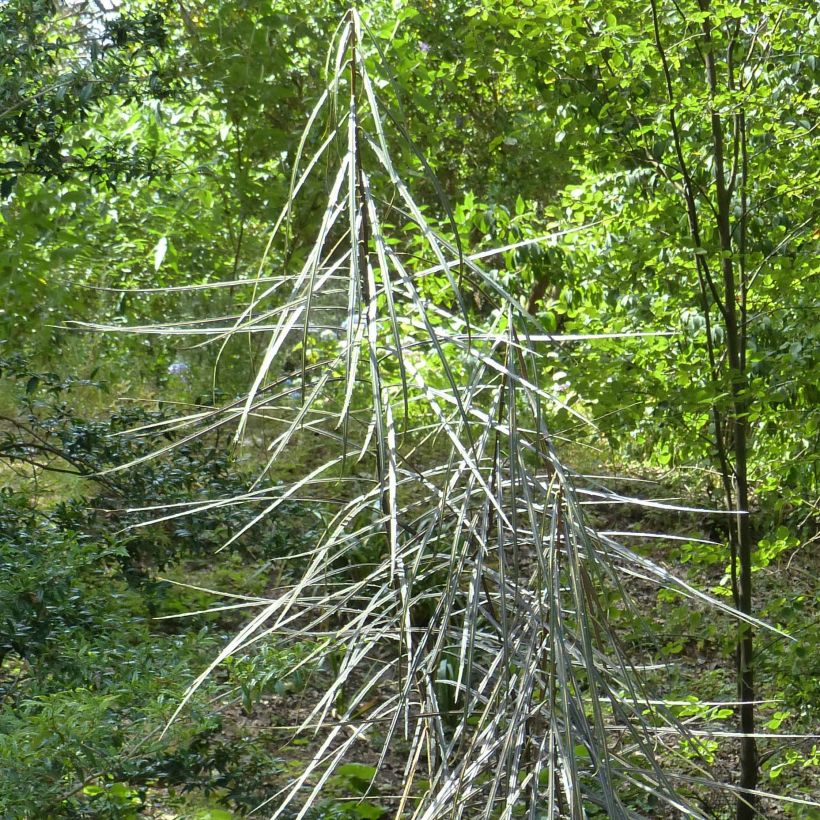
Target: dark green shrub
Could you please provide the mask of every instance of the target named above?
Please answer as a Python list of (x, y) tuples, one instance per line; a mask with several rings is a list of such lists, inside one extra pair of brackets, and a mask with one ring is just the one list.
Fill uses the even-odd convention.
[[(73, 473), (93, 479), (99, 487), (92, 500), (68, 504), (55, 510), (55, 521), (65, 528), (94, 532), (118, 531), (140, 524), (121, 540), (118, 555), (130, 578), (143, 580), (151, 571), (187, 557), (208, 556), (220, 548), (249, 518), (245, 507), (223, 506), (203, 515), (185, 516), (145, 527), (145, 522), (162, 516), (164, 506), (180, 502), (191, 503), (235, 496), (246, 491), (253, 478), (236, 464), (229, 437), (223, 430), (191, 441), (180, 441), (180, 435), (170, 426), (159, 436), (141, 429), (165, 424), (174, 416), (161, 402), (153, 408), (129, 403), (104, 417), (91, 417), (77, 409), (74, 394), (80, 388), (104, 392), (103, 383), (33, 371), (23, 357), (0, 359), (0, 378), (16, 387), (17, 411), (15, 417), (0, 419), (0, 459), (32, 465), (39, 469)], [(303, 539), (304, 523), (295, 504), (287, 504), (261, 525), (233, 543), (231, 548), (260, 558), (286, 554), (290, 542)], [(148, 458), (157, 448), (175, 445), (159, 458)], [(111, 473), (107, 470), (134, 462), (130, 468)], [(128, 511), (153, 507), (153, 511)]]
[[(6, 489), (0, 493), (0, 816), (4, 818), (136, 818), (154, 788), (197, 791), (236, 807), (251, 808), (267, 796), (270, 779), (277, 771), (277, 761), (263, 748), (246, 749), (223, 730), (218, 707), (237, 685), (232, 673), (224, 684), (214, 679), (163, 738), (159, 735), (187, 687), (225, 640), (221, 623), (210, 623), (195, 633), (188, 622), (162, 622), (162, 632), (149, 617), (154, 587), (130, 585), (121, 559), (127, 545), (108, 532), (83, 533), (80, 504), (61, 503), (52, 511), (38, 510), (26, 495)], [(247, 706), (274, 684), (247, 657), (244, 661)], [(290, 653), (279, 658), (272, 647), (265, 655), (283, 675), (294, 657)]]
[(14, 652), (22, 659), (35, 661), (49, 655), (58, 648), (66, 635), (77, 629), (91, 630), (101, 625), (112, 602), (98, 590), (112, 591), (111, 577), (125, 548), (111, 540), (96, 540), (67, 527), (59, 520), (66, 508), (53, 517), (35, 509), (23, 495), (4, 487), (0, 492), (0, 577), (4, 578), (0, 590), (0, 663), (9, 652)]
[[(238, 494), (246, 489), (246, 477), (236, 467), (225, 435), (180, 444), (160, 458), (143, 461), (126, 470), (102, 476), (98, 473), (150, 454), (158, 443), (133, 429), (168, 420), (168, 408), (129, 405), (107, 415), (86, 411), (104, 396), (102, 383), (33, 371), (22, 357), (0, 361), (0, 377), (11, 399), (0, 422), (0, 459), (37, 477), (0, 490), (0, 816), (4, 818), (137, 818), (158, 787), (184, 801), (191, 790), (244, 811), (267, 797), (278, 763), (265, 748), (244, 749), (222, 725), (219, 709), (242, 683), (246, 709), (278, 683), (250, 655), (223, 678), (218, 676), (192, 702), (164, 739), (159, 736), (187, 687), (218, 650), (236, 613), (199, 617), (192, 621), (153, 621), (154, 614), (174, 614), (191, 606), (206, 608), (213, 602), (154, 578), (158, 569), (187, 578), (195, 567), (209, 566), (211, 556), (246, 519), (233, 508), (137, 527), (156, 514), (128, 510)], [(247, 575), (261, 567), (253, 558), (285, 554), (301, 523), (292, 504), (278, 517), (234, 544), (226, 571)], [(84, 497), (54, 501), (43, 489), (39, 476), (63, 471), (87, 477)], [(287, 670), (293, 658), (270, 647), (265, 656), (275, 670)], [(163, 436), (162, 443), (177, 443), (173, 431)]]

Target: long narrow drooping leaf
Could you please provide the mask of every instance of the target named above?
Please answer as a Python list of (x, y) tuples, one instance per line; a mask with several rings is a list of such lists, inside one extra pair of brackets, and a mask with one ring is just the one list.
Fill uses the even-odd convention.
[[(211, 335), (223, 344), (236, 334), (265, 334), (261, 360), (245, 396), (216, 411), (186, 414), (169, 424), (195, 437), (234, 422), (237, 440), (261, 435), (270, 454), (253, 488), (232, 498), (157, 508), (154, 520), (169, 520), (222, 505), (259, 504), (226, 543), (232, 543), (291, 498), (320, 500), (331, 481), (340, 493), (316, 543), (300, 557), (297, 576), (270, 599), (233, 602), (224, 607), (262, 607), (192, 684), (177, 712), (220, 662), (264, 639), (310, 640), (335, 674), (298, 728), (320, 737), (306, 767), (266, 804), (275, 816), (304, 816), (372, 723), (381, 726), (381, 763), (400, 735), (407, 750), (402, 794), (391, 806), (398, 818), (512, 818), (525, 809), (531, 817), (584, 817), (593, 810), (612, 818), (638, 817), (636, 794), (649, 795), (674, 813), (703, 817), (680, 784), (711, 783), (708, 772), (692, 761), (657, 751), (664, 732), (691, 739), (704, 730), (682, 724), (648, 691), (606, 613), (609, 599), (627, 600), (628, 579), (638, 577), (739, 618), (731, 606), (710, 598), (615, 540), (620, 532), (598, 532), (586, 518), (589, 504), (637, 502), (584, 481), (563, 465), (546, 419), (561, 409), (594, 428), (585, 415), (544, 388), (538, 375), (544, 353), (599, 336), (555, 336), (538, 327), (481, 260), (526, 243), (469, 254), (440, 234), (397, 169), (371, 66), (381, 59), (366, 49), (360, 15), (352, 9), (330, 47), (328, 88), (314, 107), (298, 149), (288, 198), (271, 233), (251, 298), (234, 320), (134, 330)], [(300, 213), (298, 195), (321, 161), (338, 155), (314, 241), (291, 273), (276, 277), (263, 270), (279, 241), (283, 258)], [(304, 468), (302, 476), (287, 486), (261, 485), (304, 432), (321, 434), (339, 450)], [(300, 399), (287, 404), (281, 359), (299, 340), (302, 361)], [(492, 295), (490, 318), (468, 316), (467, 286)], [(712, 513), (665, 501), (643, 500), (644, 507), (680, 512)], [(438, 274), (449, 296), (433, 305), (426, 286)], [(331, 331), (332, 342), (318, 352), (316, 327)], [(409, 236), (389, 233), (398, 219), (409, 223)], [(573, 228), (531, 241), (555, 241)], [(320, 146), (301, 167), (312, 139)], [(608, 341), (642, 335), (606, 334)], [(325, 114), (325, 132), (314, 136)]]

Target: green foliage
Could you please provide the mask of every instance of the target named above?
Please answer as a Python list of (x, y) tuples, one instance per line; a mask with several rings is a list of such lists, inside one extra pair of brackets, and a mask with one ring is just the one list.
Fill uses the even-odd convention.
[(282, 649), (268, 644), (264, 644), (253, 653), (229, 657), (224, 664), (228, 674), (228, 683), (234, 685), (239, 689), (242, 706), (246, 714), (251, 714), (255, 706), (265, 694), (285, 695), (304, 688), (311, 666), (307, 663), (309, 654), (314, 647), (296, 644)]
[(206, 632), (190, 639), (171, 635), (161, 639), (149, 630), (145, 602), (127, 586), (118, 558), (125, 548), (109, 534), (105, 539), (65, 528), (66, 508), (61, 506), (49, 514), (35, 509), (19, 494), (4, 489), (0, 503), (0, 560), (4, 569), (0, 597), (4, 641), (0, 658), (0, 678), (4, 695), (0, 752), (0, 809), (6, 817), (134, 816), (134, 805), (173, 744), (188, 742), (213, 725), (213, 719), (202, 711), (163, 742), (157, 738), (170, 704), (195, 665), (202, 662), (214, 638)]
[[(172, 414), (162, 403), (152, 410), (139, 403), (131, 403), (100, 418), (83, 417), (77, 410), (78, 391), (105, 392), (105, 385), (91, 380), (33, 371), (22, 356), (0, 361), (0, 380), (17, 386), (19, 404), (13, 417), (6, 418), (0, 448), (0, 456), (12, 462), (47, 470), (67, 471), (99, 482), (101, 489), (92, 511), (79, 500), (57, 507), (54, 516), (62, 528), (135, 528), (118, 543), (116, 555), (135, 577), (185, 557), (208, 555), (218, 550), (246, 519), (245, 511), (229, 506), (213, 511), (209, 516), (183, 516), (151, 525), (152, 509), (156, 518), (169, 505), (241, 494), (247, 480), (236, 464), (227, 437), (218, 431), (212, 438), (189, 441), (171, 424)], [(234, 542), (234, 548), (263, 558), (285, 553), (299, 526), (297, 505), (287, 505), (278, 519), (271, 518), (256, 536)], [(145, 430), (162, 429), (167, 455), (161, 459), (146, 459), (156, 444)], [(129, 469), (108, 472), (130, 464)]]
[[(5, 408), (2, 465), (31, 470), (33, 477), (0, 489), (0, 773), (0, 815), (10, 818), (134, 818), (140, 815), (151, 792), (160, 788), (205, 795), (245, 811), (263, 801), (279, 763), (267, 748), (239, 751), (214, 710), (213, 702), (230, 703), (238, 685), (248, 710), (265, 692), (297, 691), (308, 675), (294, 668), (306, 652), (266, 647), (259, 658), (240, 658), (222, 685), (212, 684), (163, 738), (162, 729), (189, 682), (215, 652), (231, 619), (198, 618), (199, 632), (178, 631), (152, 619), (156, 613), (175, 614), (191, 603), (177, 588), (154, 578), (159, 566), (173, 572), (182, 559), (202, 559), (218, 549), (239, 520), (230, 511), (123, 532), (123, 526), (144, 524), (146, 514), (121, 508), (124, 503), (140, 506), (237, 491), (233, 462), (217, 440), (173, 446), (166, 457), (104, 478), (97, 472), (144, 456), (148, 444), (133, 428), (167, 422), (167, 411), (133, 407), (98, 417), (82, 416), (77, 407), (95, 405), (104, 386), (92, 379), (78, 379), (46, 371), (35, 372), (20, 356), (2, 361), (0, 376), (11, 400)], [(258, 561), (293, 550), (300, 529), (293, 505), (283, 526), (266, 526), (253, 542), (237, 543), (233, 554)], [(55, 500), (39, 487), (64, 470), (86, 477), (82, 490), (89, 493), (96, 483), (98, 494)], [(244, 584), (249, 571), (243, 564), (238, 576)], [(177, 444), (173, 431), (165, 441)]]
[(165, 98), (179, 89), (180, 82), (162, 56), (168, 42), (165, 4), (155, 4), (151, 10), (136, 10), (113, 17), (95, 16), (91, 8), (59, 9), (52, 4), (38, 0), (13, 0), (0, 8), (0, 26), (4, 35), (0, 44), (0, 111), (0, 146), (16, 148), (2, 167), (0, 199), (9, 197), (20, 173), (64, 180), (73, 176), (114, 186), (119, 179), (150, 178), (159, 173), (150, 150), (131, 154), (127, 141), (113, 139), (102, 145), (71, 132), (111, 96), (124, 103)]
[[(223, 685), (211, 685), (164, 738), (159, 734), (188, 684), (224, 639), (218, 624), (204, 625), (198, 633), (157, 630), (148, 614), (156, 605), (157, 590), (131, 588), (119, 559), (126, 546), (111, 533), (101, 534), (65, 529), (66, 504), (48, 512), (35, 509), (27, 498), (6, 488), (0, 497), (0, 613), (4, 643), (0, 655), (0, 692), (4, 698), (0, 719), (0, 813), (7, 818), (129, 818), (139, 816), (149, 793), (157, 787), (212, 796), (225, 804), (250, 809), (267, 796), (268, 782), (277, 770), (277, 759), (265, 748), (239, 750), (214, 711), (214, 700), (231, 701), (236, 684), (232, 673)], [(293, 673), (294, 651), (279, 654), (271, 647), (263, 655), (293, 692), (300, 684)], [(251, 668), (242, 678), (248, 704), (273, 687), (268, 668), (253, 678)]]
[(31, 507), (29, 499), (4, 487), (0, 496), (0, 569), (5, 580), (0, 593), (0, 615), (2, 619), (0, 661), (11, 651), (27, 661), (61, 652), (67, 634), (79, 629), (91, 631), (103, 625), (109, 602), (93, 590), (110, 588), (110, 576), (116, 573), (117, 559), (125, 556), (125, 546), (114, 543), (97, 543), (88, 536), (66, 527), (66, 518), (71, 519), (67, 505), (62, 505), (52, 514), (46, 515)]
[[(84, 6), (12, 0), (0, 8), (0, 316), (3, 482), (15, 485), (0, 497), (0, 662), (8, 743), (1, 815), (132, 817), (146, 806), (152, 781), (188, 786), (244, 810), (265, 798), (264, 770), (278, 770), (263, 744), (238, 753), (204, 710), (173, 746), (149, 746), (131, 764), (123, 725), (159, 725), (219, 644), (214, 631), (239, 626), (243, 610), (195, 615), (200, 647), (146, 618), (212, 606), (210, 593), (173, 587), (156, 576), (267, 595), (271, 560), (279, 586), (302, 576), (305, 543), (346, 538), (313, 579), (323, 606), (344, 583), (360, 585), (328, 629), (347, 629), (354, 610), (383, 600), (372, 573), (428, 526), (418, 488), (395, 492), (403, 528), (388, 538), (385, 509), (350, 499), (384, 481), (390, 464), (458, 494), (435, 500), (453, 531), (429, 538), (407, 564), (416, 597), (406, 609), (415, 629), (446, 628), (467, 598), (476, 631), (435, 646), (423, 697), (449, 716), (430, 736), (453, 738), (471, 671), (454, 654), (496, 627), (495, 598), (484, 615), (471, 574), (500, 571), (493, 538), (482, 553), (474, 533), (492, 531), (494, 514), (470, 499), (485, 466), (520, 464), (513, 485), (538, 462), (530, 431), (548, 429), (589, 459), (624, 465), (629, 472), (664, 471), (661, 487), (702, 509), (722, 503), (713, 442), (732, 443), (733, 375), (725, 365), (724, 283), (703, 293), (702, 266), (718, 272), (728, 253), (716, 221), (714, 111), (724, 131), (732, 270), (748, 284), (737, 294), (746, 351), (741, 399), (747, 404), (755, 601), (767, 618), (799, 639), (761, 638), (756, 660), (763, 726), (798, 733), (816, 729), (817, 596), (802, 576), (813, 577), (820, 478), (818, 367), (817, 189), (818, 15), (795, 1), (627, 4), (490, 0), (359, 4), (372, 44), (360, 54), (362, 71), (373, 76), (393, 169), (412, 191), (416, 214), (383, 172), (367, 178), (381, 230), (362, 243), (373, 264), (378, 248), (407, 273), (375, 264), (377, 341), (353, 336), (361, 293), (336, 291), (297, 322), (269, 368), (262, 366), (269, 331), (303, 295), (289, 290), (320, 235), (336, 161), (350, 146), (336, 138), (300, 190), (298, 215), (269, 236), (297, 171), (346, 117), (347, 75), (340, 78), (327, 121), (300, 140), (305, 120), (334, 70), (328, 43), (346, 4), (287, 0), (184, 4), (130, 0), (103, 17)], [(728, 625), (674, 593), (641, 594), (654, 620), (650, 636), (614, 590), (599, 591), (600, 617), (620, 629), (627, 648), (668, 665), (664, 695), (736, 698), (718, 659), (734, 652)], [(701, 513), (682, 541), (656, 541), (639, 555), (681, 568), (723, 600), (732, 598), (731, 522)], [(286, 675), (316, 644), (285, 650), (268, 642), (230, 656), (215, 681), (238, 691), (245, 712), (306, 683), (301, 671)], [(517, 386), (508, 397), (486, 357), (521, 376), (503, 350), (511, 325), (541, 335), (628, 335), (536, 345), (526, 373), (543, 388), (535, 415)], [(235, 447), (224, 424), (191, 441), (174, 419), (187, 413), (214, 413), (248, 393), (248, 368), (263, 374), (261, 415), (248, 414), (248, 445)], [(816, 767), (816, 753), (800, 739), (764, 752), (769, 788), (799, 793)], [(219, 572), (213, 554), (290, 486), (325, 461), (342, 436), (344, 481), (333, 471), (234, 540)], [(185, 504), (240, 497), (269, 456), (258, 443), (289, 441), (265, 472), (259, 505), (227, 504), (151, 523)], [(495, 392), (511, 439), (494, 454), (480, 416), (459, 413), (492, 411)], [(378, 816), (379, 802), (324, 801), (325, 816)], [(677, 747), (692, 764), (733, 760), (708, 740)], [(76, 334), (66, 320), (143, 328), (139, 336)], [(371, 104), (362, 101), (364, 166), (379, 166)], [(351, 656), (342, 640), (328, 643), (324, 671), (346, 675)], [(462, 450), (431, 467), (455, 442), (488, 447), (465, 479)], [(704, 74), (703, 24), (709, 25), (719, 70), (716, 90)], [(679, 512), (631, 517), (640, 530), (678, 528)], [(343, 218), (324, 237), (328, 254), (310, 278), (345, 249)], [(727, 717), (697, 703), (675, 713), (702, 726)], [(360, 683), (345, 679), (331, 701), (338, 712), (354, 706)], [(373, 400), (392, 408), (395, 442), (370, 411)], [(701, 232), (696, 242), (683, 192), (689, 176)], [(394, 401), (410, 370), (420, 392), (407, 405)], [(587, 745), (567, 743), (582, 770), (595, 770)], [(356, 344), (370, 351), (384, 393), (374, 389), (367, 355), (352, 361)], [(360, 782), (340, 774), (333, 788), (361, 797)], [(652, 817), (658, 806), (629, 792), (630, 807)], [(579, 669), (579, 704), (596, 691)], [(326, 391), (313, 401), (314, 376), (327, 372)], [(480, 274), (461, 257), (485, 250)], [(60, 803), (53, 801), (97, 771), (102, 773)], [(442, 271), (430, 237), (454, 266)], [(418, 323), (443, 340), (434, 350)], [(624, 529), (619, 508), (602, 515)], [(375, 440), (384, 459), (379, 469), (369, 448)], [(115, 394), (139, 399), (111, 408)], [(156, 402), (160, 390), (181, 404)], [(151, 684), (150, 668), (168, 670)]]

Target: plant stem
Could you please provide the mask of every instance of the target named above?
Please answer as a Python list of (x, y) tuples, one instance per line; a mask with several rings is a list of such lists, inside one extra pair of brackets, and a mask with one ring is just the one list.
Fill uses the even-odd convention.
[[(731, 414), (737, 510), (735, 534), (739, 567), (739, 611), (746, 615), (752, 614), (752, 533), (749, 512), (748, 481), (748, 421), (749, 403), (745, 372), (745, 335), (738, 319), (738, 303), (742, 299), (737, 287), (733, 254), (730, 193), (726, 183), (724, 134), (719, 112), (713, 108), (710, 116), (713, 146), (718, 230), (724, 291), (724, 313), (729, 371), (729, 388), (732, 406)], [(758, 759), (755, 736), (753, 646), (753, 632), (748, 624), (739, 622), (737, 640), (737, 664), (740, 725), (743, 736), (740, 741), (740, 787), (745, 791), (738, 796), (736, 820), (750, 820), (756, 815), (755, 800), (748, 792), (756, 788), (758, 780)], [(710, 93), (714, 101), (717, 91), (717, 76), (711, 32), (711, 19), (707, 16), (702, 24), (705, 70)], [(709, 12), (709, 0), (699, 0), (701, 11)], [(745, 304), (745, 287), (742, 296)]]

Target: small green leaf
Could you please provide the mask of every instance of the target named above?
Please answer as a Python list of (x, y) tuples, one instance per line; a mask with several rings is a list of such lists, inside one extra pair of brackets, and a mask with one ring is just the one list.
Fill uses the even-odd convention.
[(337, 771), (338, 775), (354, 780), (369, 782), (375, 777), (377, 770), (373, 767), (365, 764), (357, 763), (351, 763), (341, 766)]
[(359, 817), (364, 818), (367, 820), (378, 820), (385, 815), (387, 810), (383, 806), (368, 802), (363, 802), (353, 806), (353, 813)]
[(103, 791), (102, 787), (95, 785), (89, 785), (82, 788), (82, 793), (88, 796), (93, 797), (98, 795), (102, 793)]

